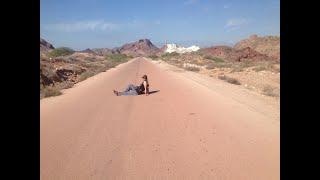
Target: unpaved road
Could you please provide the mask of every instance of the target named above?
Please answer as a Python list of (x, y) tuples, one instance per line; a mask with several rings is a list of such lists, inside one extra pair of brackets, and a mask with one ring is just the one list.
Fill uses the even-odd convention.
[[(202, 179), (267, 180), (280, 179), (280, 123), (269, 117), (262, 111), (257, 111), (243, 103), (229, 98), (228, 94), (222, 95), (213, 89), (189, 79), (178, 75), (142, 58), (138, 58), (108, 71), (90, 78), (65, 91), (63, 95), (56, 97), (40, 100), (41, 111), (40, 152), (41, 163), (40, 176), (42, 180), (52, 179), (79, 180), (135, 179), (139, 180), (148, 179)], [(148, 74), (151, 90), (161, 90), (148, 96), (117, 97), (112, 93), (112, 89), (124, 89), (128, 83), (139, 83), (143, 74)]]

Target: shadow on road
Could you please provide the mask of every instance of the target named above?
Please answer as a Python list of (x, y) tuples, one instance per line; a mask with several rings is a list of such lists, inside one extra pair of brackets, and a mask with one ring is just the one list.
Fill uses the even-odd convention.
[(153, 90), (155, 91), (151, 91), (150, 90), (149, 95), (152, 94), (159, 92), (161, 90)]

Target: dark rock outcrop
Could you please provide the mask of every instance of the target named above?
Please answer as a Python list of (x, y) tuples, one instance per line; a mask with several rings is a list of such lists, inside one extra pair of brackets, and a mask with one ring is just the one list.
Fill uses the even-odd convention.
[(235, 61), (252, 60), (257, 61), (266, 60), (270, 60), (273, 58), (271, 58), (266, 55), (260, 53), (256, 51), (249, 47), (244, 48), (240, 49), (236, 49), (228, 46), (212, 46), (214, 47), (204, 48), (200, 50), (202, 54), (220, 58), (231, 61)]
[(41, 38), (40, 39), (40, 52), (43, 52), (48, 51), (54, 49), (53, 45), (48, 42), (45, 40)]
[(235, 44), (234, 48), (238, 50), (240, 50), (248, 47), (260, 53), (268, 56), (274, 58), (272, 59), (280, 60), (280, 37), (276, 36), (268, 36), (260, 37), (256, 35), (251, 35), (249, 38), (242, 40)]

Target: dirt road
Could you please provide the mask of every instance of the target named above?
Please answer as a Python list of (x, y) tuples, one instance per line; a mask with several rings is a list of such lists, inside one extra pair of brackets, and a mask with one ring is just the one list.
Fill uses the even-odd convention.
[[(40, 176), (42, 180), (53, 179), (79, 180), (136, 179), (202, 179), (267, 180), (280, 179), (280, 123), (266, 115), (263, 111), (259, 111), (246, 105), (251, 103), (249, 98), (247, 103), (242, 103), (229, 97), (227, 89), (224, 95), (193, 80), (177, 75), (178, 72), (172, 72), (142, 58), (138, 58), (108, 71), (90, 78), (65, 91), (63, 95), (41, 100), (40, 130), (41, 145), (40, 154), (41, 162)], [(149, 78), (151, 91), (161, 90), (148, 96), (117, 97), (112, 93), (112, 89), (124, 89), (128, 83), (140, 83), (142, 74), (148, 74)]]

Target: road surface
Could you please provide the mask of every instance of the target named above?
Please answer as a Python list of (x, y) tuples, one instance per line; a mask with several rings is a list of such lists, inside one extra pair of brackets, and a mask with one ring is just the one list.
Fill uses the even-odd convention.
[[(155, 179), (201, 179), (268, 180), (280, 179), (280, 123), (271, 119), (265, 114), (255, 110), (207, 87), (162, 68), (143, 58), (138, 58), (90, 78), (65, 91), (63, 95), (41, 100), (40, 128), (40, 176), (41, 180), (103, 180), (128, 179), (132, 180)], [(124, 96), (118, 97), (113, 94), (112, 89), (124, 89), (128, 83), (140, 83), (142, 74), (147, 74), (149, 78), (151, 91), (160, 90), (148, 96)]]

